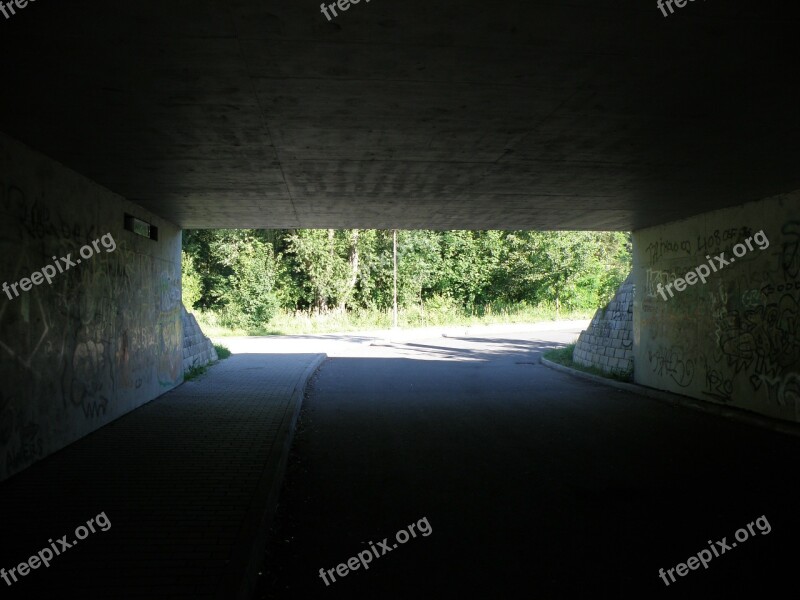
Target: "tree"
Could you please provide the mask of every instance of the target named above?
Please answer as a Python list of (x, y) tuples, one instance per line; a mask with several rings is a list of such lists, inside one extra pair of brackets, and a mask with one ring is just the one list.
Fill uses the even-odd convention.
[(194, 265), (194, 261), (191, 255), (185, 251), (181, 251), (182, 282), (182, 302), (188, 311), (194, 310), (196, 302), (199, 302), (202, 296), (202, 280)]
[[(392, 234), (390, 230), (205, 230), (184, 232), (184, 295), (187, 308), (210, 311), (241, 327), (263, 326), (276, 311), (385, 310), (392, 305)], [(556, 308), (589, 309), (604, 304), (630, 272), (630, 234), (611, 232), (457, 231), (397, 231), (398, 271), (398, 304), (402, 308), (420, 307), (433, 303), (444, 316), (460, 310), (480, 314), (491, 308), (548, 304)]]
[(297, 269), (305, 275), (306, 300), (320, 312), (335, 306), (344, 311), (352, 297), (356, 286), (359, 266), (358, 230), (298, 230), (289, 237), (288, 252), (294, 255)]
[(441, 250), (442, 264), (441, 275), (437, 283), (437, 291), (444, 296), (452, 296), (465, 308), (473, 312), (487, 303), (491, 295), (491, 287), (495, 272), (499, 267), (500, 254), (497, 245), (502, 238), (501, 232), (495, 231), (458, 231), (441, 232)]
[(222, 230), (221, 234), (212, 244), (215, 254), (220, 257), (220, 262), (229, 269), (228, 282), (229, 295), (223, 315), (225, 323), (230, 326), (248, 329), (255, 329), (265, 326), (273, 316), (278, 306), (278, 300), (275, 293), (275, 284), (277, 277), (277, 266), (272, 245), (263, 241), (255, 230)]

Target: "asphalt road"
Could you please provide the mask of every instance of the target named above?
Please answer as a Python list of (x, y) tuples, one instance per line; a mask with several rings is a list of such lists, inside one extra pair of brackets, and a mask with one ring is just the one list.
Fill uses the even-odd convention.
[[(568, 331), (476, 337), (453, 337), (362, 346), (358, 355), (330, 357), (312, 381), (306, 397), (266, 561), (259, 598), (710, 598), (775, 597), (773, 585), (795, 586), (800, 526), (798, 465), (800, 439), (670, 405), (559, 373), (537, 364), (541, 350), (576, 337)], [(658, 575), (710, 547), (720, 554), (682, 576), (674, 570), (668, 587)], [(360, 553), (366, 563), (342, 576), (335, 569)], [(395, 534), (413, 523), (416, 535), (401, 544)], [(738, 529), (744, 528), (747, 539), (732, 546)]]

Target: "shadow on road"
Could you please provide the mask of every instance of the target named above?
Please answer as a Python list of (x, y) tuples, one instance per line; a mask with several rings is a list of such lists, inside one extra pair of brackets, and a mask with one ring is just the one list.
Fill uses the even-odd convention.
[[(258, 598), (453, 598), (732, 597), (792, 581), (798, 525), (798, 483), (793, 474), (800, 448), (800, 440), (708, 415), (674, 407), (549, 370), (530, 359), (558, 342), (464, 337), (442, 341), (399, 343), (378, 350), (395, 353), (385, 357), (344, 357), (328, 359), (308, 390)], [(667, 587), (658, 574), (708, 547), (708, 540), (733, 539), (734, 533), (763, 515), (773, 527), (768, 535), (759, 534)], [(343, 577), (334, 569), (385, 538), (393, 544), (396, 532), (424, 517), (431, 523), (432, 534), (412, 539)], [(333, 569), (335, 581), (326, 586), (318, 571)]]

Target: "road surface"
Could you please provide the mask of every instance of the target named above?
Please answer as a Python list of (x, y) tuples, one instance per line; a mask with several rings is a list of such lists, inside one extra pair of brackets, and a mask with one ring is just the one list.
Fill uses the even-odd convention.
[[(657, 401), (550, 370), (537, 362), (543, 350), (575, 339), (577, 331), (510, 333), (351, 344), (350, 350), (328, 359), (311, 382), (303, 408), (273, 534), (267, 553), (259, 598), (683, 598), (738, 597), (751, 588), (770, 598), (771, 585), (789, 582), (797, 568), (799, 439)], [(693, 569), (675, 567), (711, 547), (720, 555)], [(732, 546), (739, 528), (744, 528), (747, 540)]]

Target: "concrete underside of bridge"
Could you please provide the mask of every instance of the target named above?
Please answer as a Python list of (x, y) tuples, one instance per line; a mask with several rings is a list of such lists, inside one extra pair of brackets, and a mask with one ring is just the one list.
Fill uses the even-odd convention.
[(138, 0), (134, 2), (37, 2), (1, 23), (2, 81), (0, 129), (182, 228), (231, 227), (496, 228), (634, 230), (800, 188), (800, 162), (797, 60), (800, 43), (793, 7), (753, 1), (689, 3), (666, 18), (653, 0), (577, 0), (567, 3), (520, 0), (431, 2), (426, 0), (359, 2), (328, 22), (317, 1), (279, 2), (260, 0)]
[[(180, 229), (234, 227), (285, 228), (304, 227), (633, 230), (634, 234), (634, 350), (637, 382), (786, 419), (800, 420), (799, 284), (800, 191), (800, 80), (795, 76), (800, 44), (794, 13), (753, 1), (671, 3), (665, 17), (654, 3), (624, 1), (526, 2), (358, 2), (328, 21), (316, 2), (141, 0), (135, 3), (31, 2), (0, 22), (2, 89), (0, 96), (0, 277), (11, 285), (110, 232), (117, 244), (47, 282), (0, 296), (0, 398), (0, 480), (182, 382), (180, 291)], [(703, 284), (663, 300), (656, 289), (741, 242), (763, 229), (770, 248), (753, 250)], [(122, 227), (126, 212), (159, 227), (158, 241), (139, 237)]]

